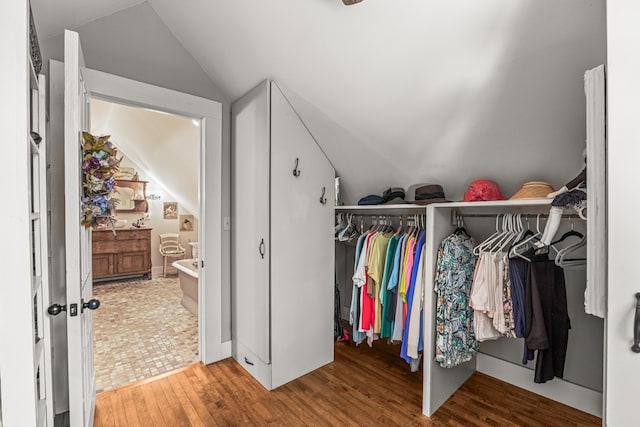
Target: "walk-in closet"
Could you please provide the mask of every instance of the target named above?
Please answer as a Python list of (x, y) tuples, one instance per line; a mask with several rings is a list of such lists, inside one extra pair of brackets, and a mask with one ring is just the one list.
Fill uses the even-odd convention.
[[(407, 361), (407, 369), (415, 373), (419, 364), (423, 374), (422, 412), (430, 417), (477, 371), (595, 416), (603, 418), (605, 337), (604, 328), (606, 283), (604, 240), (605, 230), (605, 204), (604, 67), (598, 67), (585, 73), (587, 136), (584, 170), (560, 190), (535, 182), (527, 183), (508, 201), (501, 193), (492, 198), (485, 193), (477, 200), (415, 204), (407, 203), (385, 205), (371, 196), (362, 198), (359, 206), (336, 206), (335, 248), (336, 258), (336, 282), (341, 318), (350, 325), (343, 337), (352, 341), (353, 345), (366, 346), (378, 339), (397, 345), (399, 356)], [(389, 313), (385, 291), (394, 287), (399, 276), (402, 285), (397, 286), (406, 307), (396, 310), (395, 327), (400, 322), (406, 333), (385, 332), (385, 313)], [(377, 258), (376, 249), (362, 249), (379, 234), (388, 260)], [(398, 274), (391, 255), (394, 251), (409, 259), (410, 266)], [(401, 237), (402, 250), (394, 250), (393, 239), (407, 234), (406, 245)], [(422, 333), (419, 342), (411, 342), (411, 329), (417, 327)], [(383, 317), (382, 327), (368, 318)], [(376, 285), (375, 290), (366, 296), (367, 285)], [(416, 262), (423, 280), (416, 280)], [(415, 314), (420, 312), (420, 324), (415, 326)], [(534, 198), (528, 194), (537, 186)]]

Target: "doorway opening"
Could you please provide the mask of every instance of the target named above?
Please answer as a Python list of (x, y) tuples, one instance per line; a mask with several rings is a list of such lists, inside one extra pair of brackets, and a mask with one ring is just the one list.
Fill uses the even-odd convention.
[(200, 148), (200, 120), (154, 110), (93, 98), (91, 102), (91, 133), (95, 135), (109, 135), (122, 160), (116, 178), (116, 196), (120, 201), (117, 206), (115, 234), (110, 230), (94, 230), (92, 262), (94, 282), (93, 295), (103, 303), (93, 316), (94, 345), (94, 363), (97, 393), (165, 373), (199, 361), (198, 322), (198, 264)]

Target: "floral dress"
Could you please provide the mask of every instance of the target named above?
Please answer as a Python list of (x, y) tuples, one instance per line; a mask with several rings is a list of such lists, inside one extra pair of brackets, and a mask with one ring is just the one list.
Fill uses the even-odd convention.
[(443, 240), (439, 248), (436, 267), (435, 286), (434, 290), (437, 295), (436, 320), (436, 355), (435, 360), (443, 367), (448, 368), (457, 366), (462, 363), (469, 361), (478, 349), (473, 327), (473, 311), (469, 304), (469, 298), (477, 257), (473, 254), (474, 240), (463, 234), (454, 233)]

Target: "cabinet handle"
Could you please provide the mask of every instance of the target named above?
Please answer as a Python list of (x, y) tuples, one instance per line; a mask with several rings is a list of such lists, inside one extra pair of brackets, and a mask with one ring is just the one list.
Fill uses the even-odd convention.
[(293, 176), (295, 177), (299, 177), (301, 172), (300, 171), (298, 167), (299, 163), (299, 158), (296, 158), (295, 162), (295, 166), (293, 170)]
[(327, 199), (325, 197), (326, 187), (323, 187), (322, 189), (322, 193), (320, 197), (320, 202), (323, 206), (324, 205), (327, 203)]
[(640, 293), (635, 293), (636, 301), (636, 306), (634, 320), (634, 343), (631, 350), (636, 353), (640, 353)]
[(261, 241), (259, 245), (259, 252), (261, 256), (262, 259), (264, 259), (265, 253), (265, 246), (264, 239), (261, 239)]

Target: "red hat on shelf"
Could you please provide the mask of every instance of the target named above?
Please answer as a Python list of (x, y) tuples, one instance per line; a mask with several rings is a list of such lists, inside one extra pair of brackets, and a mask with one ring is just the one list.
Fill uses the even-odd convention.
[(464, 201), (485, 201), (506, 200), (498, 184), (493, 181), (485, 179), (479, 179), (472, 182), (469, 186), (464, 195)]

